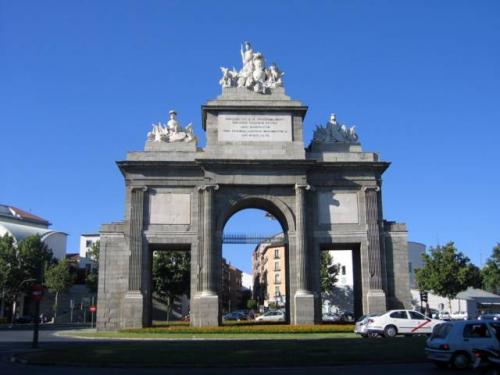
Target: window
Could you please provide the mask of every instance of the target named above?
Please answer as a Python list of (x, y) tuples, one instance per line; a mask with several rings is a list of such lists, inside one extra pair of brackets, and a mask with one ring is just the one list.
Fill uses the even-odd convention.
[(466, 338), (488, 338), (491, 336), (486, 324), (480, 324), (469, 324), (465, 325), (463, 333), (463, 337)]
[(399, 319), (408, 319), (407, 315), (405, 311), (396, 311), (390, 314), (391, 319), (392, 318)]
[(435, 326), (432, 333), (432, 336), (438, 338), (446, 338), (451, 331), (452, 329), (452, 325), (450, 324), (439, 324)]
[(281, 287), (277, 286), (275, 288), (275, 297), (276, 297), (280, 296), (280, 288)]
[(408, 265), (409, 269), (409, 273), (411, 274), (412, 272), (412, 264), (410, 261)]
[(91, 241), (93, 240), (86, 240), (86, 246), (87, 248), (92, 247), (93, 242)]
[(275, 261), (275, 265), (274, 270), (276, 271), (280, 271), (280, 266), (279, 261)]
[(275, 275), (275, 284), (279, 284), (280, 282), (280, 274), (278, 273), (276, 274)]
[(410, 317), (410, 319), (417, 320), (426, 320), (426, 317), (423, 315), (417, 312), (413, 311), (409, 311)]
[(279, 249), (275, 249), (274, 252), (274, 257), (275, 259), (279, 259), (280, 257), (279, 253)]
[(342, 275), (346, 275), (346, 268), (347, 267), (343, 266), (342, 265), (341, 270)]

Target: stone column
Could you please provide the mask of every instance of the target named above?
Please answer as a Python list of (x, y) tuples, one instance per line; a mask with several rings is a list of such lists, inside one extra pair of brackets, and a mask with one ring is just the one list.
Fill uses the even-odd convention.
[(308, 276), (309, 269), (307, 266), (307, 246), (306, 223), (306, 215), (305, 192), (312, 188), (306, 184), (297, 184), (295, 187), (295, 199), (296, 205), (295, 210), (296, 224), (295, 258), (296, 268), (296, 281), (295, 304), (295, 309), (292, 319), (292, 324), (314, 324), (314, 295), (309, 289), (308, 281), (309, 275)]
[(125, 296), (123, 305), (122, 328), (132, 328), (143, 327), (144, 321), (144, 297), (142, 291), (143, 253), (143, 233), (144, 211), (144, 197), (148, 187), (132, 187), (130, 197), (130, 203), (131, 211), (128, 225), (129, 243), (129, 267), (128, 290)]
[(216, 271), (214, 268), (214, 259), (216, 258), (214, 252), (214, 226), (213, 209), (214, 191), (219, 189), (219, 185), (206, 185), (202, 188), (203, 190), (203, 248), (202, 271), (202, 295), (217, 295), (217, 290), (215, 277)]
[(193, 325), (198, 326), (214, 326), (219, 324), (219, 305), (217, 281), (218, 270), (214, 267), (217, 267), (216, 261), (217, 257), (215, 253), (217, 250), (214, 246), (214, 212), (213, 208), (214, 202), (214, 192), (219, 189), (219, 185), (214, 184), (210, 185), (203, 185), (198, 188), (203, 202), (202, 209), (200, 213), (203, 225), (201, 230), (202, 234), (202, 247), (201, 256), (199, 260), (200, 266), (200, 290), (195, 297), (193, 316)]
[(382, 261), (381, 257), (382, 251), (381, 247), (382, 243), (380, 239), (381, 233), (381, 224), (379, 216), (379, 194), (380, 188), (377, 186), (364, 187), (365, 194), (366, 208), (367, 236), (368, 240), (368, 258), (369, 280), (370, 289), (367, 294), (368, 302), (368, 312), (373, 313), (380, 313), (386, 311), (386, 297), (383, 290), (382, 279)]

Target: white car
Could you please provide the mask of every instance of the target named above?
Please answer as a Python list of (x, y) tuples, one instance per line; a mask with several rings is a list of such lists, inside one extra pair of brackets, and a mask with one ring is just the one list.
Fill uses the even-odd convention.
[(429, 318), (418, 312), (410, 310), (392, 310), (377, 316), (373, 316), (369, 318), (366, 324), (366, 334), (370, 335), (377, 334), (383, 335), (385, 337), (393, 337), (399, 334), (411, 335), (416, 334), (430, 334), (435, 325), (442, 323), (442, 321)]
[(277, 310), (270, 310), (268, 311), (262, 315), (259, 316), (254, 320), (259, 321), (274, 321), (272, 322), (279, 321), (285, 321), (285, 314), (283, 311)]
[(440, 320), (451, 320), (452, 318), (450, 313), (446, 311), (442, 311), (444, 312), (440, 312), (438, 316)]
[(457, 311), (458, 312), (453, 312), (450, 317), (451, 317), (452, 320), (468, 320), (469, 318), (467, 312), (463, 312)]
[(500, 333), (500, 323), (495, 321), (467, 320), (459, 321), (443, 322), (435, 327), (431, 336), (427, 339), (425, 351), (428, 359), (432, 361), (439, 367), (446, 367), (450, 364), (455, 368), (462, 369), (468, 367), (472, 362), (473, 358), (472, 349), (500, 349), (498, 338)]

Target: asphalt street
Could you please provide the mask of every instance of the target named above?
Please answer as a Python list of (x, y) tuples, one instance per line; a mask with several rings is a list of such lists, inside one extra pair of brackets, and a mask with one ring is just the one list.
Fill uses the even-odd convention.
[[(14, 331), (2, 330), (0, 334), (0, 375), (36, 375), (41, 374), (60, 375), (64, 374), (81, 375), (85, 374), (100, 375), (115, 375), (158, 374), (169, 375), (173, 374), (188, 375), (196, 374), (209, 375), (252, 375), (258, 374), (289, 375), (310, 375), (312, 370), (316, 373), (323, 373), (339, 375), (400, 375), (404, 374), (411, 375), (449, 375), (458, 373), (452, 370), (439, 370), (430, 363), (350, 365), (306, 368), (299, 367), (263, 368), (148, 368), (144, 369), (131, 367), (113, 368), (67, 367), (43, 366), (35, 366), (26, 364), (12, 363), (9, 359), (16, 353), (31, 350), (32, 331), (18, 330)], [(70, 345), (85, 343), (89, 345), (98, 345), (99, 341), (74, 339), (56, 336), (54, 331), (45, 330), (40, 332), (40, 347), (61, 346), (61, 342)], [(468, 371), (461, 371), (460, 375), (473, 374), (473, 370)]]

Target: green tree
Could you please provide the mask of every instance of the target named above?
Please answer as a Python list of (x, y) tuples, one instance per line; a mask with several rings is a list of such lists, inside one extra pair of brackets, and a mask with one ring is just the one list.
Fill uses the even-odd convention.
[[(55, 261), (52, 251), (46, 244), (42, 242), (40, 235), (32, 235), (18, 242), (17, 250), (22, 276), (24, 281), (29, 280), (33, 282), (42, 282), (43, 270)], [(30, 285), (27, 285), (28, 290)]]
[(333, 258), (328, 251), (321, 251), (320, 269), (321, 289), (322, 293), (329, 294), (332, 292), (338, 279), (339, 269), (338, 265), (333, 263)]
[(154, 253), (153, 258), (153, 290), (156, 294), (167, 306), (167, 321), (170, 314), (174, 298), (183, 294), (190, 295), (190, 253), (183, 251), (159, 251)]
[(423, 267), (416, 270), (416, 281), (421, 291), (431, 291), (435, 294), (448, 299), (450, 311), (451, 309), (451, 300), (455, 298), (458, 293), (465, 290), (469, 287), (479, 287), (481, 283), (479, 269), (470, 262), (469, 258), (457, 250), (453, 242), (450, 242), (445, 245), (430, 249), (430, 254), (423, 254)]
[(250, 310), (256, 310), (257, 308), (257, 301), (254, 299), (249, 299), (246, 304), (246, 308)]
[(53, 258), (52, 251), (42, 241), (40, 235), (33, 235), (19, 241), (16, 247), (12, 238), (4, 236), (1, 241), (3, 250), (0, 251), (0, 255), (4, 260), (2, 261), (4, 269), (8, 269), (4, 290), (5, 295), (5, 299), (12, 303), (12, 322), (16, 314), (16, 305), (18, 297), (23, 293), (29, 293), (33, 283), (41, 283), (43, 276), (43, 271), (47, 264), (53, 263)]
[(46, 269), (45, 274), (45, 284), (47, 288), (51, 291), (55, 293), (54, 306), (53, 304), (54, 318), (54, 322), (57, 317), (58, 304), (59, 294), (70, 288), (73, 283), (73, 277), (70, 272), (68, 261), (65, 259), (57, 263), (52, 265)]
[(13, 293), (17, 286), (19, 278), (20, 269), (18, 263), (17, 251), (14, 242), (14, 238), (8, 234), (6, 234), (0, 238), (0, 305), (0, 318), (5, 316), (5, 304), (12, 302)]
[(99, 263), (100, 245), (100, 241), (96, 241), (92, 246), (88, 253), (88, 257), (95, 262), (95, 265), (87, 275), (85, 281), (86, 285), (90, 292), (97, 293), (98, 287), (98, 273)]
[(488, 259), (485, 265), (481, 271), (481, 277), (482, 281), (483, 289), (496, 294), (500, 294), (500, 243), (496, 243), (498, 244), (493, 248), (492, 255)]

